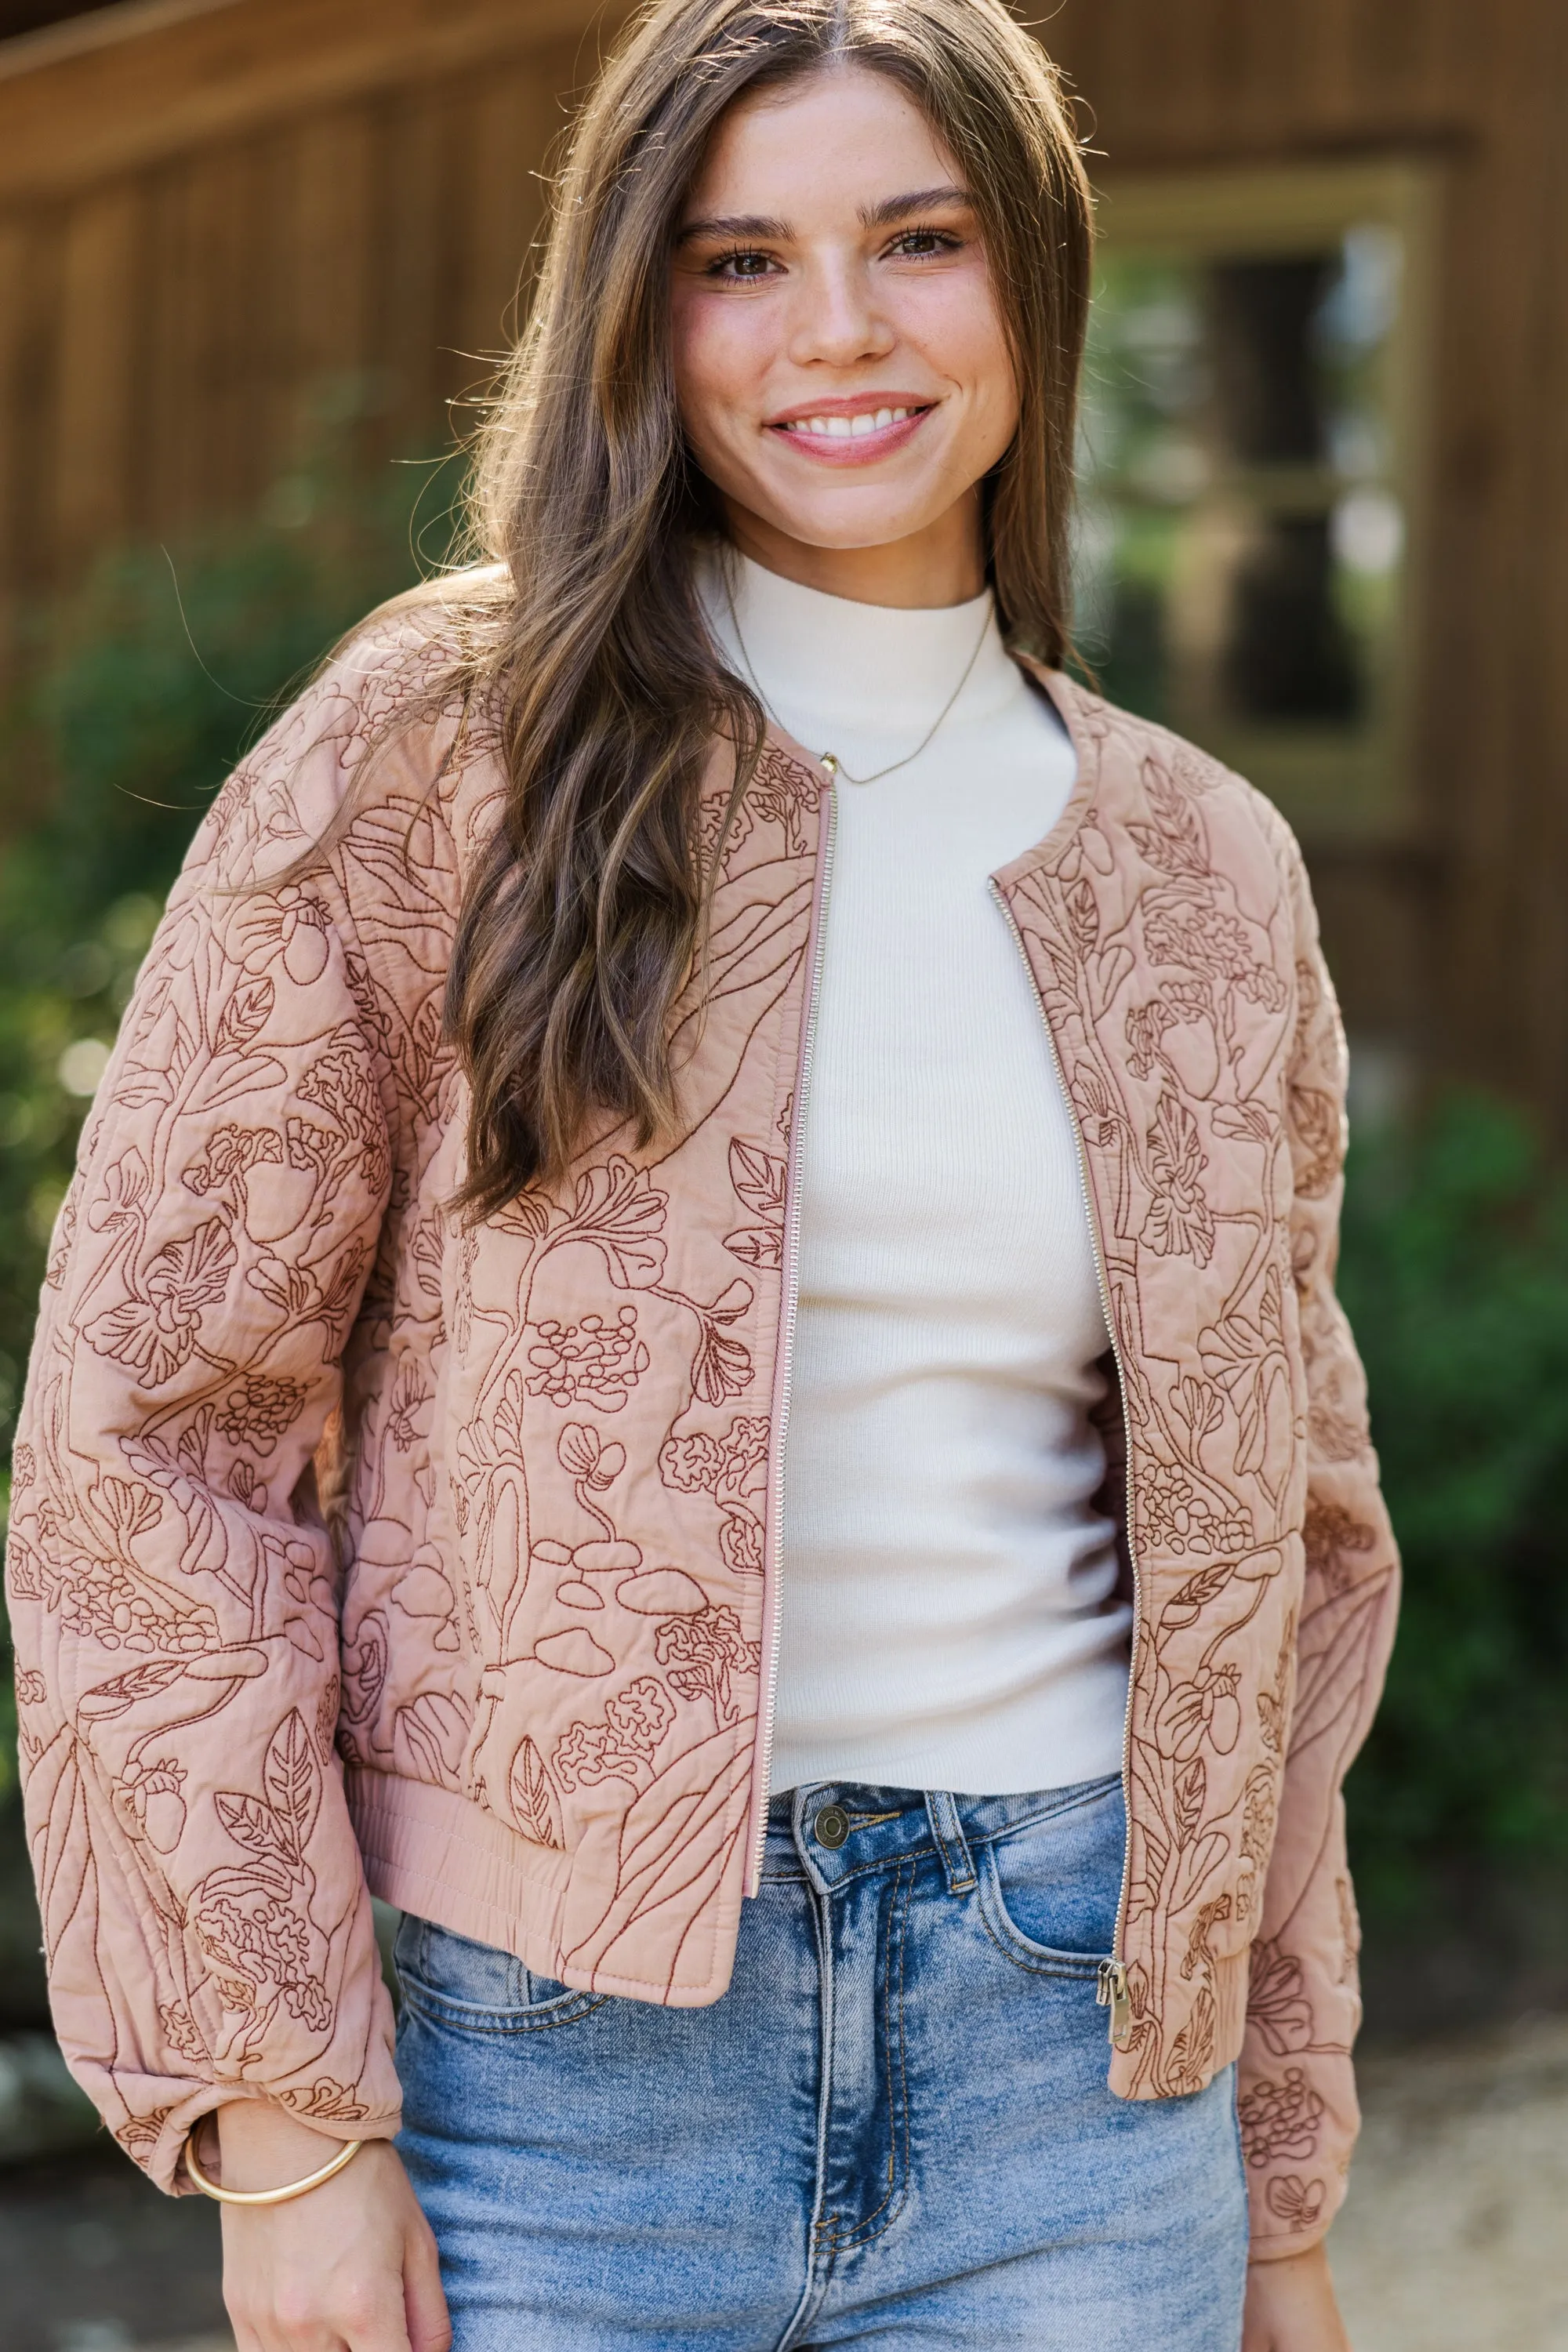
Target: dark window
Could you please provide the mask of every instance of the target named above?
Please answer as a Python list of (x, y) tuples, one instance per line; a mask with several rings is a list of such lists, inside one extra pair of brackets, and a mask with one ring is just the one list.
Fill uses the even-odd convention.
[(1324, 402), (1314, 331), (1335, 272), (1334, 257), (1222, 262), (1208, 272), (1216, 428), (1222, 439), (1243, 464), (1319, 464), (1327, 454)]
[(1405, 452), (1395, 358), (1407, 245), (1391, 221), (1352, 212), (1306, 224), (1296, 239), (1272, 190), (1261, 191), (1268, 249), (1250, 251), (1247, 202), (1232, 189), (1216, 195), (1211, 223), (1177, 182), (1169, 222), (1152, 183), (1140, 193), (1141, 222), (1118, 241), (1118, 203), (1108, 203), (1087, 373), (1078, 552), (1079, 629), (1085, 657), (1110, 696), (1205, 742), (1283, 799), (1300, 821), (1376, 791), (1389, 753), (1394, 656), (1403, 600)]
[(1228, 630), (1222, 656), (1224, 681), (1231, 707), (1245, 719), (1265, 722), (1344, 723), (1355, 720), (1363, 707), (1363, 681), (1354, 642), (1335, 607), (1333, 556), (1327, 517), (1271, 517), (1260, 523), (1255, 546), (1238, 559), (1233, 574)]

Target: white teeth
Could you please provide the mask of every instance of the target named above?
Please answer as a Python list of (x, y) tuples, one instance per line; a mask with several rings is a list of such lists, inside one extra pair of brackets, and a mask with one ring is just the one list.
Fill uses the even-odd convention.
[(906, 421), (911, 413), (908, 407), (885, 407), (874, 413), (863, 413), (855, 416), (816, 416), (794, 421), (785, 429), (795, 433), (831, 438), (858, 437), (886, 429), (892, 425)]

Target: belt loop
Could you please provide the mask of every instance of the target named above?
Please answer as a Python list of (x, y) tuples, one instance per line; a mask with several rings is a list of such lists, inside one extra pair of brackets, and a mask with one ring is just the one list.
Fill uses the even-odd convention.
[(929, 1822), (942, 1859), (950, 1894), (957, 1895), (971, 1892), (978, 1882), (953, 1793), (944, 1790), (924, 1791)]

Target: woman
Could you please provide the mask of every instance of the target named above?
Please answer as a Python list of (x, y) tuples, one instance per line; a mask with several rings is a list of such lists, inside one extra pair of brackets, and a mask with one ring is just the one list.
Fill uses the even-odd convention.
[[(482, 451), (478, 567), (363, 630), (219, 795), (175, 888), (90, 1119), (52, 1255), (18, 1459), (11, 1567), (33, 1822), (62, 2039), (120, 2139), (163, 2187), (215, 2186), (225, 2201), (226, 2290), (244, 2352), (428, 2352), (458, 2347), (943, 2345), (1321, 2352), (1343, 2344), (1321, 2251), (1353, 2137), (1354, 1927), (1337, 1790), (1381, 1678), (1396, 1576), (1352, 1344), (1332, 1297), (1343, 1050), (1300, 860), (1284, 825), (1237, 778), (1065, 679), (1070, 462), (1089, 261), (1089, 197), (1052, 70), (996, 0), (659, 0), (633, 28), (577, 129), (532, 327)], [(397, 2066), (366, 1887), (403, 1909)]]

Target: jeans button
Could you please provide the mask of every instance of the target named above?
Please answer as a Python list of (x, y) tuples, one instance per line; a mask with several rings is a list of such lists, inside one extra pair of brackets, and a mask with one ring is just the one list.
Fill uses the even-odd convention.
[(850, 1832), (851, 1824), (847, 1813), (840, 1805), (830, 1804), (818, 1811), (813, 1825), (814, 1834), (818, 1843), (828, 1850), (837, 1850), (845, 1844)]

